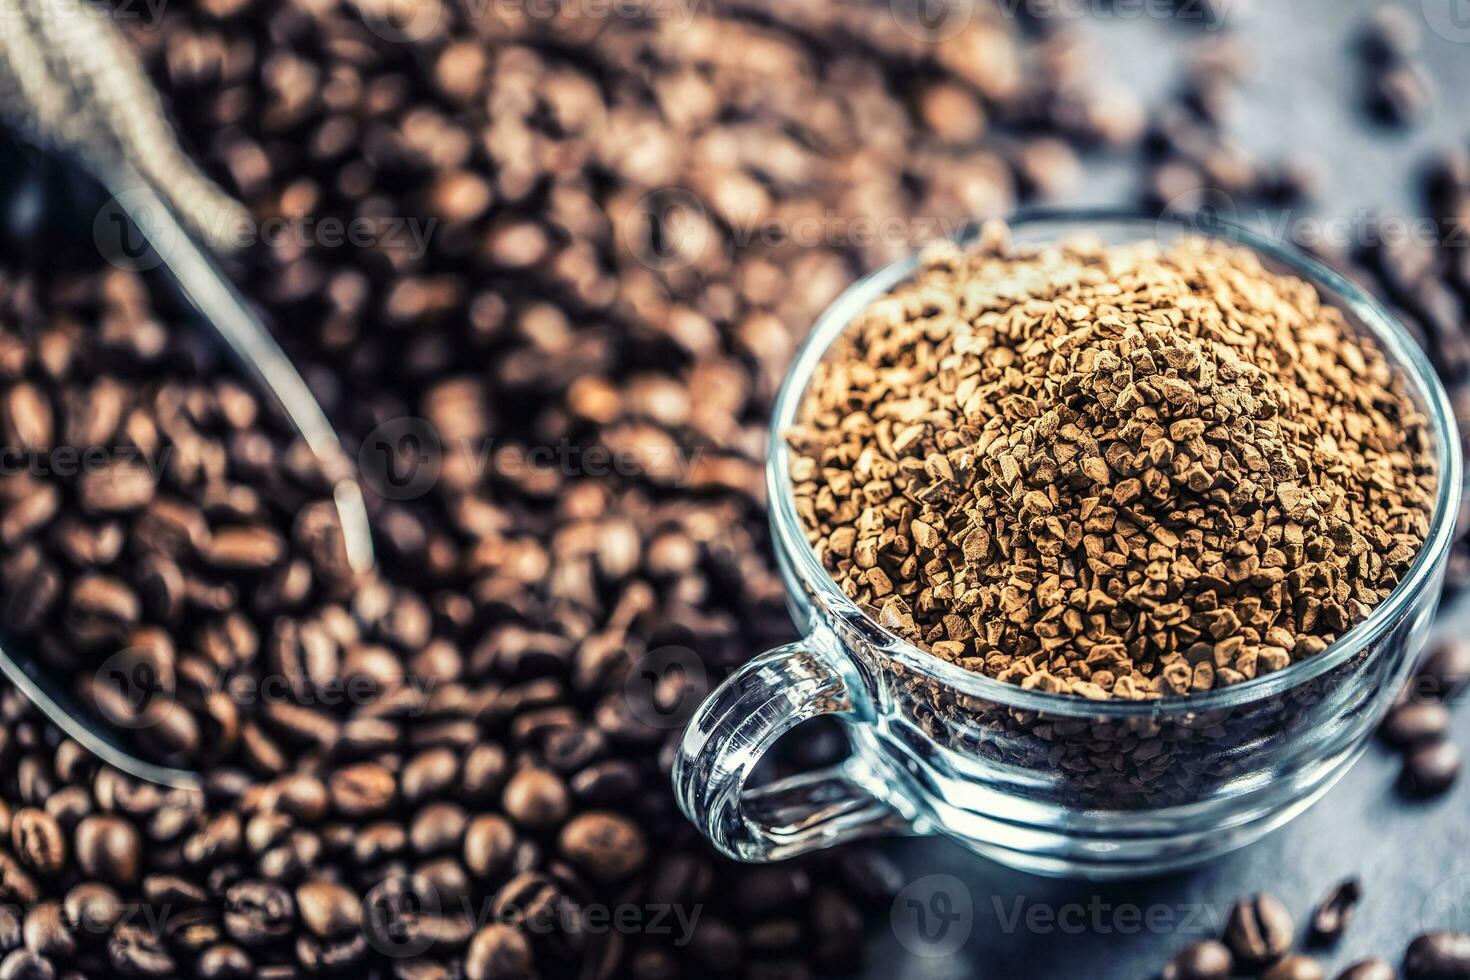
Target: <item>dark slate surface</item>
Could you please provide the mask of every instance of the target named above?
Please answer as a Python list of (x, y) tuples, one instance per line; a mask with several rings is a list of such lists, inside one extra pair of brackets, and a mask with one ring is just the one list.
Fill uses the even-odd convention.
[[(922, 899), (940, 888), (971, 911), (968, 938), (963, 917), (934, 945), (915, 938), (912, 908), (900, 904), (890, 923), (876, 926), (877, 957), (870, 976), (934, 980), (970, 977), (1112, 980), (1150, 978), (1175, 949), (1196, 938), (1215, 935), (1235, 897), (1264, 888), (1281, 896), (1303, 926), (1311, 907), (1335, 882), (1352, 873), (1363, 878), (1365, 896), (1345, 939), (1321, 956), (1331, 975), (1355, 959), (1380, 953), (1398, 965), (1407, 942), (1423, 928), (1470, 927), (1470, 777), (1438, 801), (1409, 802), (1393, 791), (1399, 767), (1395, 755), (1375, 744), (1328, 796), (1294, 823), (1242, 852), (1193, 872), (1118, 886), (1040, 879), (998, 868), (943, 840), (909, 840), (890, 844)], [(1425, 28), (1425, 56), (1440, 94), (1433, 113), (1423, 126), (1399, 134), (1368, 125), (1361, 110), (1361, 75), (1352, 54), (1352, 41), (1375, 2), (1364, 0), (1239, 0), (1225, 4), (1235, 32), (1249, 45), (1256, 63), (1232, 130), (1243, 143), (1269, 157), (1306, 138), (1329, 165), (1323, 202), (1292, 217), (1414, 212), (1416, 190), (1407, 175), (1438, 145), (1470, 139), (1470, 1), (1401, 0)], [(1208, 34), (1149, 16), (1122, 16), (1154, 4), (1118, 0), (1116, 14), (1089, 19), (1084, 28), (1100, 47), (1096, 63), (1113, 77), (1157, 98), (1172, 84), (1181, 56)], [(1133, 178), (1125, 165), (1096, 166), (1077, 200), (1092, 204), (1127, 203)], [(1470, 746), (1470, 706), (1457, 712), (1456, 733), (1461, 745)], [(1464, 631), (1470, 622), (1459, 606), (1440, 625)]]

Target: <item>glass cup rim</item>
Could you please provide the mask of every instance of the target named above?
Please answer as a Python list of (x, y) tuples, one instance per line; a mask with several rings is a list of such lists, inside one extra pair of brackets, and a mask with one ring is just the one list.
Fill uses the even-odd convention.
[[(907, 668), (960, 694), (1026, 711), (1081, 717), (1129, 717), (1218, 711), (1273, 697), (1323, 675), (1377, 642), (1429, 586), (1451, 545), (1460, 496), (1461, 453), (1449, 397), (1427, 357), (1392, 312), (1355, 282), (1299, 249), (1215, 216), (1157, 216), (1133, 210), (1105, 209), (1022, 209), (1006, 219), (1013, 231), (1069, 226), (1078, 234), (1114, 225), (1161, 235), (1166, 228), (1252, 249), (1256, 254), (1312, 284), (1367, 331), (1424, 404), (1433, 437), (1439, 480), (1427, 538), (1403, 580), (1365, 619), (1318, 654), (1275, 672), (1197, 695), (1172, 695), (1152, 700), (1089, 700), (1078, 695), (1031, 691), (949, 663), (911, 644), (863, 613), (826, 572), (807, 540), (790, 489), (790, 453), (783, 434), (792, 426), (813, 373), (834, 342), (869, 304), (909, 278), (921, 262), (918, 251), (869, 273), (843, 291), (816, 320), (788, 370), (776, 397), (768, 433), (766, 484), (773, 535), (802, 584), (829, 609), (850, 622), (860, 622), (866, 634), (882, 638), (881, 651)], [(953, 239), (962, 245), (974, 241), (980, 230), (976, 227)]]

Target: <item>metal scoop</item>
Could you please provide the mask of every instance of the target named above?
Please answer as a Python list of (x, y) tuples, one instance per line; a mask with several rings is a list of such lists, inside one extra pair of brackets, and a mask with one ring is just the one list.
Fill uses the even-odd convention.
[[(246, 219), (245, 210), (206, 179), (178, 147), (155, 92), (113, 23), (82, 0), (0, 0), (0, 120), (48, 151), (80, 163), (103, 187), (201, 318), (217, 332), (291, 420), (332, 484), (349, 563), (359, 573), (373, 565), (373, 547), (363, 494), (352, 465), (325, 414), (299, 373), (200, 243), (219, 244)], [(0, 671), (70, 737), (107, 763), (137, 778), (174, 786), (197, 786), (199, 774), (139, 759), (94, 713), (85, 711), (57, 677), (34, 659), (34, 651), (9, 644), (0, 649)]]

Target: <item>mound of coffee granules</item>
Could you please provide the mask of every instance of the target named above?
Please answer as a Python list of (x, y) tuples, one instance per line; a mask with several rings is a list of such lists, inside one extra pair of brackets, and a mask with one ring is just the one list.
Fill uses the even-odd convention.
[(842, 588), (883, 625), (948, 661), (1030, 689), (1088, 697), (1141, 699), (1205, 691), (1260, 676), (1321, 651), (1390, 594), (1425, 538), (1437, 476), (1425, 423), (1380, 352), (1305, 282), (1270, 273), (1249, 250), (1219, 245), (1162, 249), (1154, 242), (1111, 247), (1081, 240), (1050, 248), (1009, 249), (1002, 226), (991, 226), (979, 247), (932, 249), (913, 281), (870, 306), (813, 377), (800, 427), (792, 431), (794, 492), (811, 542)]

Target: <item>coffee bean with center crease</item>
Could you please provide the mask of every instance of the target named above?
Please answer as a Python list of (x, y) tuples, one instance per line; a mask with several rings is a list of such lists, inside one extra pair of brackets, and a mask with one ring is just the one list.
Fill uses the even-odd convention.
[(201, 980), (247, 980), (253, 972), (252, 960), (240, 947), (227, 943), (219, 943), (206, 948), (198, 959), (196, 970)]
[(464, 967), (467, 980), (530, 980), (534, 975), (532, 952), (525, 936), (515, 927), (498, 923), (489, 925), (475, 934), (469, 945)]
[(594, 879), (600, 881), (613, 881), (625, 878), (642, 867), (647, 855), (647, 846), (643, 835), (636, 825), (626, 818), (612, 812), (595, 811), (575, 816), (563, 827), (559, 837), (559, 849), (568, 861)]
[(169, 978), (177, 975), (176, 963), (161, 938), (141, 925), (122, 924), (116, 928), (107, 945), (108, 961), (117, 972), (125, 976), (148, 978)]
[(1407, 980), (1467, 980), (1470, 976), (1470, 935), (1448, 931), (1437, 931), (1423, 934), (1415, 938), (1408, 947), (1404, 963)]
[(1262, 980), (1325, 980), (1325, 972), (1319, 963), (1307, 956), (1296, 954), (1291, 954), (1277, 962), (1261, 974)]
[(1383, 959), (1373, 958), (1359, 961), (1350, 965), (1339, 974), (1336, 980), (1397, 980), (1397, 974), (1392, 965)]
[(225, 895), (224, 924), (229, 935), (245, 947), (264, 946), (289, 936), (296, 909), (290, 893), (278, 885), (261, 881), (247, 881), (231, 886)]
[(304, 923), (317, 936), (327, 940), (357, 930), (361, 920), (361, 903), (359, 898), (341, 884), (325, 881), (313, 881), (302, 885), (296, 890), (296, 903)]
[(350, 818), (360, 818), (385, 812), (393, 801), (396, 793), (396, 784), (392, 773), (385, 767), (377, 763), (363, 762), (338, 770), (329, 777), (328, 786), (333, 805), (339, 813)]
[(1224, 940), (1231, 950), (1237, 962), (1243, 965), (1259, 967), (1270, 963), (1281, 957), (1291, 947), (1294, 936), (1294, 925), (1289, 912), (1279, 900), (1268, 894), (1256, 894), (1235, 904), (1230, 911), (1225, 928)]
[(1231, 952), (1224, 944), (1211, 940), (1206, 940), (1191, 944), (1178, 952), (1164, 967), (1160, 974), (1161, 980), (1228, 980), (1232, 973), (1233, 959)]
[(55, 818), (43, 810), (33, 807), (27, 807), (15, 812), (11, 822), (11, 839), (17, 856), (34, 870), (43, 875), (54, 875), (62, 869), (67, 859), (67, 843), (65, 835)]

